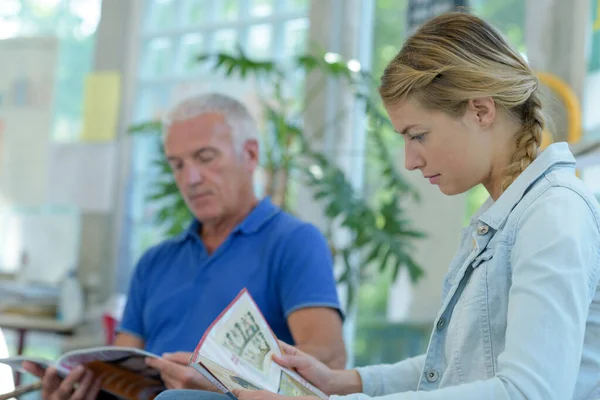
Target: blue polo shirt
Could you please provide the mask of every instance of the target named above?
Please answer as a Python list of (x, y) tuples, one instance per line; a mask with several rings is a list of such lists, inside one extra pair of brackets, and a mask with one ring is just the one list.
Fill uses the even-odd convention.
[(333, 271), (331, 254), (327, 242), (317, 228), (282, 211), (267, 198), (261, 201), (213, 254), (209, 255), (198, 233), (201, 226), (198, 221), (193, 221), (187, 231), (150, 249), (141, 257), (132, 277), (126, 306), (119, 330), (141, 338), (145, 343), (146, 350), (158, 354), (177, 351), (193, 351), (205, 331), (210, 325), (243, 288), (247, 288), (278, 338), (293, 345), (293, 341), (286, 319), (294, 311), (308, 307), (329, 307), (340, 310)]

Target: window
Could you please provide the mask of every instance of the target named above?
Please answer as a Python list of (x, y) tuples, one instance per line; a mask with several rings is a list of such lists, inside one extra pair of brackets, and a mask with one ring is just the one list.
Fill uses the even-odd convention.
[(54, 95), (54, 105), (55, 109), (52, 136), (53, 140), (67, 141), (76, 140), (79, 136), (82, 124), (84, 78), (92, 69), (94, 47), (95, 43), (94, 36), (100, 17), (101, 0), (1, 0), (0, 5), (0, 39), (22, 36), (50, 35), (59, 37), (59, 50), (57, 72), (57, 78)]
[[(197, 55), (204, 53), (234, 51), (239, 44), (250, 58), (283, 58), (304, 52), (307, 43), (309, 0), (143, 0), (143, 14), (139, 44), (141, 51), (133, 118), (133, 124), (157, 119), (168, 107), (187, 93), (209, 89), (206, 77), (206, 68), (196, 61)], [(160, 155), (160, 146), (158, 138), (151, 136), (135, 136), (134, 141), (130, 182), (130, 198), (125, 227), (129, 245), (122, 257), (122, 265), (129, 269), (147, 248), (163, 239), (165, 235), (154, 221), (156, 204), (146, 200), (159, 171), (151, 165)]]

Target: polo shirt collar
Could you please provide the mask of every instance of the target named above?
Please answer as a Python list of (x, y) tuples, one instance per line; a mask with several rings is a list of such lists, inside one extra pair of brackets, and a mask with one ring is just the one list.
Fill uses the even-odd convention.
[[(269, 197), (265, 197), (255, 206), (245, 218), (232, 232), (240, 232), (246, 234), (251, 234), (259, 231), (262, 227), (264, 225), (281, 211), (271, 200)], [(200, 239), (199, 233), (202, 224), (196, 219), (194, 219), (183, 233), (176, 237), (176, 240), (181, 241), (189, 237), (193, 237)]]

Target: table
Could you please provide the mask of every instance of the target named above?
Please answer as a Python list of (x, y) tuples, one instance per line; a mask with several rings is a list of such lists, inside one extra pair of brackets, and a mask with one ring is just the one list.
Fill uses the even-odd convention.
[[(29, 331), (45, 332), (70, 336), (74, 334), (78, 324), (66, 324), (53, 318), (28, 316), (15, 314), (4, 314), (0, 313), (0, 328), (18, 331), (18, 340), (17, 355), (22, 355), (26, 344), (26, 336)], [(20, 374), (16, 372), (15, 381), (16, 386), (20, 384)]]

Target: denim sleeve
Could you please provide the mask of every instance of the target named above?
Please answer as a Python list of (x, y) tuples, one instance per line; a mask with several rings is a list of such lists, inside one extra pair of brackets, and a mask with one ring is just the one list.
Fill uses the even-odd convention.
[[(390, 394), (380, 397), (386, 400), (494, 399), (499, 400), (533, 399), (560, 400), (573, 398), (583, 345), (586, 321), (591, 300), (598, 283), (598, 271), (600, 263), (600, 232), (590, 207), (579, 195), (567, 188), (555, 187), (544, 193), (525, 210), (518, 223), (511, 257), (512, 283), (509, 295), (505, 349), (498, 355), (498, 369), (494, 378), (444, 388), (428, 392), (418, 391)], [(393, 374), (378, 374), (370, 372), (365, 378), (375, 377), (375, 382), (367, 385), (373, 395), (381, 392), (375, 389), (391, 384), (386, 380), (403, 379)], [(368, 393), (343, 396), (356, 400), (369, 398)], [(378, 376), (385, 376), (385, 380), (377, 382)]]
[(425, 354), (419, 356), (407, 359), (395, 364), (370, 366), (356, 368), (361, 378), (363, 387), (363, 393), (372, 396), (381, 396), (394, 393), (416, 390), (423, 367), (425, 359)]
[(333, 264), (331, 252), (325, 238), (315, 226), (305, 223), (291, 232), (285, 242), (285, 246), (279, 267), (278, 291), (286, 318), (294, 311), (308, 307), (330, 307), (340, 311), (339, 302), (333, 268)]

